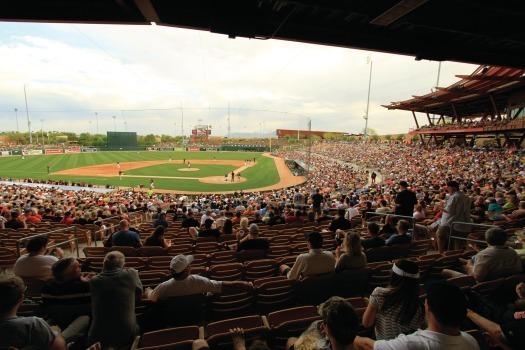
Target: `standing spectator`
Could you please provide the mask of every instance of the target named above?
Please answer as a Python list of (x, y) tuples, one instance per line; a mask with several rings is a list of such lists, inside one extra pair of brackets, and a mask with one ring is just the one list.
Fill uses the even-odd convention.
[(115, 251), (107, 254), (103, 262), (103, 272), (89, 280), (92, 297), (92, 315), (93, 319), (89, 333), (88, 340), (91, 344), (100, 342), (103, 348), (112, 347), (121, 348), (132, 344), (135, 336), (139, 334), (135, 314), (135, 299), (142, 297), (142, 285), (136, 270), (124, 268), (125, 258), (121, 252)]
[(321, 216), (321, 212), (322, 206), (324, 199), (323, 195), (320, 194), (320, 190), (318, 187), (315, 192), (316, 193), (311, 196), (312, 204), (312, 211), (319, 217)]
[(303, 193), (301, 193), (299, 188), (295, 188), (295, 193), (292, 199), (294, 204), (295, 208), (301, 208), (304, 206), (305, 202), (305, 197)]
[[(455, 181), (451, 181), (447, 183), (447, 189), (450, 195), (446, 201), (442, 209), (443, 213), (440, 225), (437, 231), (437, 236), (438, 250), (440, 254), (444, 254), (446, 243), (450, 235), (453, 234), (457, 236), (466, 237), (470, 230), (470, 226), (466, 225), (455, 225), (452, 231), (452, 223), (457, 222), (471, 223), (472, 221), (470, 214), (471, 201), (469, 197), (459, 190), (459, 184)], [(456, 241), (455, 241), (457, 249), (460, 249), (460, 244)]]
[(413, 213), (414, 207), (417, 203), (417, 199), (415, 193), (408, 189), (408, 183), (405, 181), (400, 181), (399, 186), (401, 190), (397, 195), (395, 201), (395, 214), (405, 216), (412, 217)]
[(416, 330), (424, 324), (425, 312), (423, 305), (419, 299), (419, 269), (416, 263), (408, 260), (399, 260), (393, 265), (390, 282), (387, 288), (379, 287), (375, 288), (370, 297), (370, 302), (363, 316), (363, 324), (366, 328), (375, 325), (376, 340), (388, 339), (392, 339), (396, 337), (400, 334)]
[(0, 347), (7, 349), (30, 349), (66, 350), (66, 343), (62, 337), (54, 332), (48, 324), (42, 319), (38, 317), (18, 317), (17, 312), (24, 299), (24, 295), (25, 287), (23, 281), (18, 277), (10, 276), (12, 277), (4, 276), (0, 278), (0, 311)]

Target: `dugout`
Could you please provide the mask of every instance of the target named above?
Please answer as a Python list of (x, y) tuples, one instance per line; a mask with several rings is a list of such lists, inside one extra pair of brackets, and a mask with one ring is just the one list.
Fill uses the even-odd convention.
[(137, 146), (137, 136), (136, 132), (115, 132), (107, 131), (107, 150), (137, 150), (144, 149)]

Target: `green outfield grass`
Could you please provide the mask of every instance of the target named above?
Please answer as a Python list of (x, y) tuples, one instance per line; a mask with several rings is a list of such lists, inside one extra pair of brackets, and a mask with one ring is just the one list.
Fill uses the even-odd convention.
[[(272, 185), (277, 183), (280, 179), (273, 159), (263, 156), (259, 153), (249, 152), (171, 152), (123, 151), (121, 152), (99, 152), (75, 154), (26, 156), (24, 160), (19, 156), (0, 158), (0, 177), (16, 180), (27, 178), (38, 180), (44, 179), (81, 181), (97, 185), (108, 185), (130, 187), (137, 187), (140, 183), (148, 187), (150, 178), (154, 179), (156, 189), (205, 192), (220, 191), (248, 190)], [(182, 159), (191, 160), (252, 160), (253, 165), (253, 158), (257, 158), (255, 165), (244, 170), (241, 174), (248, 181), (233, 184), (229, 182), (214, 184), (202, 183), (196, 179), (155, 178), (163, 176), (186, 178), (199, 178), (211, 176), (223, 176), (238, 167), (227, 165), (216, 165), (192, 164), (192, 168), (196, 168), (200, 170), (188, 172), (178, 171), (178, 169), (187, 167), (179, 163)], [(68, 176), (53, 174), (53, 172), (99, 164), (115, 164), (115, 176), (100, 177), (96, 176)], [(117, 162), (123, 163), (138, 161), (153, 161), (163, 160), (167, 163), (129, 170), (122, 166), (125, 175), (121, 181), (118, 176)], [(51, 170), (51, 174), (47, 175), (47, 165)], [(172, 163), (167, 162), (171, 157)]]

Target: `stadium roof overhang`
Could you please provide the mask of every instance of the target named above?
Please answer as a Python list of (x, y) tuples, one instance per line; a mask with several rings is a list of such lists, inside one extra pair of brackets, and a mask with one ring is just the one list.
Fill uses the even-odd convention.
[(525, 69), (520, 69), (486, 66), (480, 66), (470, 75), (457, 75), (461, 80), (447, 88), (439, 87), (434, 92), (421, 96), (415, 96), (411, 99), (399, 102), (393, 102), (389, 105), (382, 106), (391, 110), (402, 110), (447, 116), (455, 116), (457, 111), (461, 111), (462, 117), (482, 117), (495, 109), (501, 111), (508, 106), (510, 96), (519, 91), (525, 91)]
[(278, 39), (394, 53), (413, 56), (418, 60), (423, 59), (441, 61), (445, 60), (521, 68), (525, 68), (525, 33), (522, 22), (525, 17), (525, 8), (508, 1), (478, 0), (384, 0), (380, 1), (360, 0), (312, 0), (296, 1), (274, 0), (0, 0), (0, 21), (13, 21), (126, 24), (148, 25), (153, 24), (202, 30), (227, 35), (232, 38), (241, 37), (264, 40)]

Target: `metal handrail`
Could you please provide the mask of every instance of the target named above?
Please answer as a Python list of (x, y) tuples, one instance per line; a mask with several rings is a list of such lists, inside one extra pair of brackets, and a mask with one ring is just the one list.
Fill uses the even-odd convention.
[(68, 233), (72, 228), (74, 231), (74, 239), (69, 239), (63, 242), (49, 246), (50, 248), (58, 247), (66, 243), (73, 241), (75, 241), (77, 254), (77, 258), (80, 257), (79, 251), (78, 234), (76, 226), (69, 226), (71, 227), (62, 228), (54, 230), (47, 232), (40, 233), (21, 238), (17, 240), (16, 247), (18, 256), (20, 256), (20, 251), (21, 251), (20, 247), (22, 242), (25, 241), (30, 240), (36, 237), (43, 236), (48, 236), (55, 233), (61, 233), (65, 231)]
[(454, 231), (454, 226), (459, 225), (463, 225), (470, 226), (491, 228), (494, 227), (498, 227), (497, 225), (477, 224), (478, 223), (457, 222), (453, 222), (451, 226), (451, 231), (449, 236), (448, 245), (450, 247), (451, 240), (454, 239), (467, 241), (471, 241), (479, 243), (486, 243), (486, 241), (484, 240), (480, 240), (472, 238), (465, 237), (459, 236), (455, 236), (452, 234)]
[[(91, 231), (93, 235), (93, 239), (95, 247), (97, 246), (97, 241), (98, 241), (96, 232), (102, 228), (98, 227), (96, 223), (101, 223), (101, 226), (105, 224), (105, 221), (110, 220), (116, 219), (121, 220), (121, 216), (112, 216), (114, 217), (110, 217), (95, 221), (92, 225), (92, 227)], [(143, 220), (143, 213), (141, 212), (140, 211), (138, 215), (133, 212), (134, 213), (129, 213), (129, 215), (131, 219), (131, 224), (135, 223), (136, 225), (137, 221), (137, 216), (141, 223)], [(107, 225), (107, 228), (112, 229), (113, 229), (118, 226), (118, 222), (117, 224), (111, 224)]]

